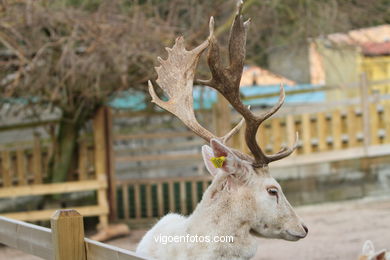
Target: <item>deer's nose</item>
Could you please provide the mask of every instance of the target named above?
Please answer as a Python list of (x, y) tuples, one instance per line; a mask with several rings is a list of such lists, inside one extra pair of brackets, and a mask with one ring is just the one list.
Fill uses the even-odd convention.
[(307, 235), (308, 233), (308, 229), (306, 225), (302, 223), (302, 226), (306, 233)]

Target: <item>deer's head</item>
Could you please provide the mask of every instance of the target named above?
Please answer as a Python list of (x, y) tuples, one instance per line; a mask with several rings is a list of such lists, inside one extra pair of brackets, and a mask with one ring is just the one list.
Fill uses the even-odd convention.
[[(260, 115), (256, 115), (241, 102), (239, 87), (244, 64), (245, 54), (246, 33), (249, 26), (249, 20), (244, 22), (241, 16), (242, 1), (238, 1), (237, 12), (231, 29), (229, 43), (229, 64), (226, 68), (220, 59), (219, 45), (214, 36), (214, 19), (209, 19), (210, 34), (207, 40), (191, 51), (187, 51), (184, 46), (184, 41), (182, 37), (177, 38), (176, 42), (172, 49), (167, 48), (168, 57), (165, 61), (159, 57), (160, 66), (156, 68), (158, 77), (156, 81), (170, 99), (164, 102), (156, 95), (153, 85), (149, 81), (149, 90), (153, 102), (177, 116), (188, 127), (198, 135), (211, 144), (203, 147), (203, 155), (206, 166), (212, 175), (223, 178), (224, 187), (231, 195), (236, 192), (236, 196), (244, 196), (246, 200), (251, 202), (247, 219), (250, 223), (252, 235), (291, 240), (297, 240), (306, 236), (307, 228), (296, 214), (285, 197), (280, 186), (269, 173), (268, 168), (269, 163), (283, 158), (291, 154), (296, 149), (297, 143), (291, 148), (284, 148), (274, 155), (266, 155), (256, 141), (256, 134), (261, 123), (271, 116), (282, 106), (285, 96), (283, 86), (280, 87), (280, 94), (278, 103), (268, 111)], [(208, 46), (208, 63), (212, 76), (210, 80), (196, 80), (196, 84), (210, 86), (220, 92), (243, 118), (239, 124), (223, 137), (217, 137), (199, 124), (194, 116), (192, 91), (196, 67), (200, 56)], [(246, 123), (245, 136), (246, 143), (251, 152), (251, 156), (244, 154), (225, 145), (229, 138), (237, 132), (244, 122)], [(221, 168), (215, 168), (210, 161), (211, 158), (221, 156), (226, 158)]]
[[(216, 139), (212, 139), (210, 146), (206, 145), (202, 147), (202, 154), (207, 169), (214, 178), (220, 178), (219, 183), (211, 195), (213, 200), (218, 200), (219, 196), (235, 198), (230, 200), (231, 207), (240, 213), (240, 221), (248, 222), (251, 234), (257, 236), (271, 238), (279, 238), (294, 241), (303, 238), (307, 235), (308, 229), (297, 215), (285, 197), (281, 188), (277, 181), (269, 174), (268, 167), (253, 167), (253, 162), (238, 157), (236, 151), (228, 147)], [(225, 158), (223, 166), (216, 168), (211, 159), (216, 157), (221, 157)]]

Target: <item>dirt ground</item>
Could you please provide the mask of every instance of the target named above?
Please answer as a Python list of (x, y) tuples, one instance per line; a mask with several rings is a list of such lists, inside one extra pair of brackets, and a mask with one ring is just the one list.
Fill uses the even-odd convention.
[[(365, 240), (369, 239), (373, 241), (376, 248), (379, 249), (385, 248), (390, 249), (390, 197), (383, 198), (368, 198), (360, 200), (324, 204), (312, 206), (306, 206), (297, 208), (298, 214), (302, 217), (309, 229), (309, 235), (304, 239), (297, 242), (291, 242), (279, 240), (259, 239), (259, 248), (255, 258), (257, 260), (265, 259), (269, 260), (300, 259), (308, 260), (325, 259), (330, 259), (334, 260), (341, 259), (357, 259)], [(110, 241), (109, 244), (131, 250), (135, 249), (138, 242), (146, 231), (144, 230), (135, 230), (130, 236)], [(41, 259), (36, 257), (28, 256), (20, 252), (3, 246), (0, 250), (0, 259), (30, 260)]]

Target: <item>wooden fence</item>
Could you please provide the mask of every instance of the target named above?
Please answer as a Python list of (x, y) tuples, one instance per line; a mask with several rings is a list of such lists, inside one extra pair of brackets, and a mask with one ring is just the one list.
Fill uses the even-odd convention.
[[(306, 113), (295, 115), (289, 115), (280, 117), (276, 116), (266, 122), (260, 128), (258, 134), (258, 141), (267, 153), (276, 153), (283, 147), (287, 145), (292, 145), (295, 139), (296, 132), (298, 132), (300, 138), (297, 151), (291, 157), (275, 163), (276, 166), (287, 166), (295, 161), (295, 163), (303, 163), (305, 158), (310, 158), (307, 162), (313, 163), (312, 158), (317, 157), (316, 161), (322, 161), (350, 159), (352, 155), (348, 152), (354, 153), (356, 158), (362, 157), (366, 153), (374, 147), (382, 146), (381, 150), (386, 150), (390, 144), (390, 104), (387, 100), (383, 102), (367, 104), (366, 108), (355, 105), (332, 109), (327, 111), (312, 113)], [(234, 146), (242, 151), (249, 152), (244, 140), (244, 131), (240, 131), (234, 142)]]
[[(198, 137), (192, 132), (185, 129), (180, 121), (166, 113), (155, 113), (151, 114), (137, 113), (121, 113), (113, 112), (114, 129), (112, 138), (114, 152), (113, 161), (115, 165), (117, 178), (121, 179), (129, 177), (149, 178), (158, 174), (162, 177), (167, 175), (167, 169), (170, 175), (180, 175), (180, 172), (175, 173), (178, 169), (182, 169), (192, 175), (199, 175), (203, 174), (203, 164), (201, 160), (200, 148), (204, 144), (204, 140)], [(213, 121), (209, 118), (204, 122), (209, 125)], [(200, 118), (207, 117), (206, 113), (200, 113)]]
[[(141, 133), (124, 134), (114, 133), (114, 139), (116, 143), (115, 154), (115, 163), (126, 164), (130, 167), (118, 173), (116, 181), (118, 218), (136, 222), (140, 222), (163, 216), (169, 212), (179, 212), (184, 215), (192, 212), (211, 179), (208, 174), (204, 172), (204, 167), (201, 157), (200, 148), (204, 141), (187, 131), (168, 131), (161, 134), (162, 127), (155, 127), (160, 133)], [(364, 158), (390, 155), (390, 102), (387, 97), (370, 95), (366, 85), (360, 89), (362, 97), (335, 105), (315, 105), (302, 112), (296, 110), (292, 113), (277, 113), (260, 127), (257, 137), (259, 143), (266, 153), (276, 153), (283, 147), (294, 144), (297, 131), (299, 135), (298, 149), (289, 157), (271, 164), (271, 168)], [(245, 141), (244, 128), (232, 139), (232, 146), (249, 154)], [(147, 174), (148, 170), (157, 172), (164, 168), (169, 174), (175, 169), (182, 169), (181, 177), (174, 177), (156, 178)], [(197, 169), (192, 171), (192, 176), (186, 176), (184, 173), (197, 165)], [(214, 125), (206, 122), (205, 126), (210, 129)], [(235, 120), (239, 120), (239, 116), (234, 116)], [(125, 148), (119, 146), (123, 143)]]
[(182, 214), (190, 214), (195, 208), (212, 179), (210, 175), (202, 176), (180, 177), (170, 178), (136, 179), (117, 181), (117, 189), (118, 193), (117, 200), (118, 202), (117, 207), (119, 212), (118, 217), (123, 220), (138, 222), (142, 219), (147, 221), (164, 215), (169, 212), (179, 212)]
[[(274, 117), (261, 126), (259, 130), (258, 140), (261, 146), (265, 148), (268, 153), (274, 153), (281, 149), (280, 147), (294, 142), (295, 138), (295, 133), (298, 132), (300, 136), (299, 148), (296, 155), (305, 154), (350, 148), (360, 146), (390, 143), (390, 135), (389, 137), (390, 123), (390, 106), (389, 102), (384, 104), (370, 104), (367, 116), (369, 116), (368, 125), (368, 129), (363, 123), (365, 119), (364, 111), (358, 106), (351, 106), (313, 114), (307, 113), (296, 115), (289, 115), (285, 117)], [(247, 151), (245, 144), (240, 138), (237, 143), (243, 151)], [(242, 130), (239, 135), (244, 138)]]
[[(96, 203), (75, 208), (78, 211), (85, 216), (99, 216), (99, 220), (101, 227), (105, 227), (109, 224), (107, 216), (109, 212), (106, 191), (108, 186), (106, 172), (106, 147), (101, 140), (105, 138), (100, 125), (103, 124), (101, 113), (100, 111), (94, 121), (94, 144), (87, 142), (85, 138), (79, 142), (79, 152), (78, 169), (73, 176), (69, 176), (68, 181), (60, 183), (49, 183), (47, 172), (48, 163), (51, 153), (51, 145), (43, 142), (36, 134), (32, 146), (27, 144), (10, 147), (2, 147), (0, 154), (0, 199), (9, 199), (26, 196), (31, 196), (48, 195), (90, 191), (95, 191)], [(45, 220), (49, 219), (53, 209), (38, 210), (35, 208), (24, 208), (25, 211), (0, 213), (3, 216), (15, 219), (29, 221)]]
[(20, 250), (28, 254), (51, 260), (105, 260), (110, 259), (133, 260), (147, 259), (138, 255), (133, 252), (91, 240), (84, 237), (83, 217), (77, 211), (73, 210), (58, 210), (51, 218), (51, 229), (46, 228), (11, 219), (4, 217), (0, 217), (0, 243)]

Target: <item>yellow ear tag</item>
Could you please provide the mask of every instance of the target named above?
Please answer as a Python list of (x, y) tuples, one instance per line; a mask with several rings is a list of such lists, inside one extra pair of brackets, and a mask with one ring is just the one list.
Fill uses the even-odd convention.
[(213, 164), (215, 167), (216, 168), (221, 168), (223, 165), (226, 159), (226, 157), (224, 156), (220, 156), (222, 157), (212, 157), (210, 160)]

